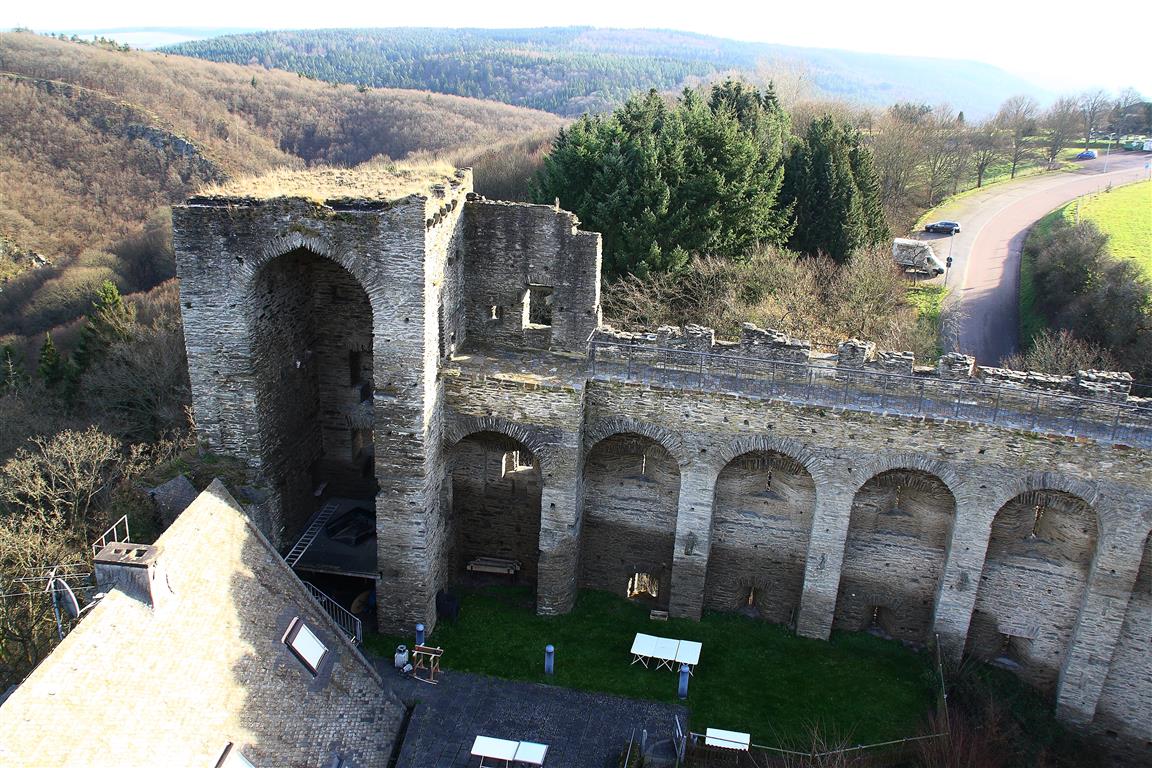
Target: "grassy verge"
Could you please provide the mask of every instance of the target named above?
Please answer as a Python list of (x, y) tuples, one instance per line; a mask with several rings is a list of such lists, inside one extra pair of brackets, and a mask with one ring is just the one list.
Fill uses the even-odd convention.
[(928, 337), (936, 340), (936, 357), (940, 356), (943, 350), (942, 343), (943, 319), (942, 314), (945, 301), (949, 293), (949, 289), (942, 285), (931, 285), (925, 284), (910, 287), (907, 291), (908, 300), (917, 309), (917, 319), (918, 331)]
[[(781, 627), (731, 614), (708, 614), (699, 622), (672, 619), (666, 623), (651, 622), (646, 608), (605, 592), (582, 592), (572, 613), (544, 618), (533, 613), (531, 592), (524, 588), (492, 588), (463, 595), (460, 619), (455, 625), (441, 624), (428, 641), (445, 649), (443, 664), (447, 668), (652, 700), (676, 702), (677, 675), (631, 663), (630, 646), (636, 632), (703, 642), (700, 664), (690, 684), (687, 704), (692, 710), (692, 728), (720, 727), (751, 733), (756, 744), (807, 744), (809, 725), (819, 724), (826, 733), (846, 734), (853, 742), (866, 743), (915, 735), (933, 705), (936, 682), (928, 658), (895, 643), (864, 634), (835, 634), (830, 643), (797, 637)], [(370, 651), (391, 656), (396, 638), (374, 637), (365, 641)], [(556, 647), (556, 676), (550, 679), (542, 674), (545, 644)]]
[(1036, 290), (1034, 278), (1034, 263), (1030, 255), (1029, 243), (1036, 239), (1045, 235), (1063, 215), (1063, 208), (1050, 213), (1041, 219), (1031, 228), (1021, 254), (1019, 300), (1019, 340), (1021, 349), (1027, 349), (1031, 344), (1032, 339), (1048, 325), (1039, 312), (1036, 305)]
[[(1152, 180), (1124, 186), (1084, 198), (1080, 206), (1080, 218), (1095, 222), (1102, 232), (1109, 236), (1109, 250), (1116, 257), (1134, 260), (1139, 264), (1145, 275), (1152, 279), (1152, 204)], [(1062, 209), (1064, 218), (1072, 224), (1076, 218), (1076, 203), (1070, 203)]]

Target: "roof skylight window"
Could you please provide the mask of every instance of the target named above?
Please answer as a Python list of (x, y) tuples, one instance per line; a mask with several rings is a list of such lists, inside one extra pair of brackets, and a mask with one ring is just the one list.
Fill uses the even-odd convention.
[(323, 660), (328, 652), (328, 648), (324, 644), (300, 617), (295, 617), (292, 622), (283, 640), (290, 649), (312, 673), (316, 674)]

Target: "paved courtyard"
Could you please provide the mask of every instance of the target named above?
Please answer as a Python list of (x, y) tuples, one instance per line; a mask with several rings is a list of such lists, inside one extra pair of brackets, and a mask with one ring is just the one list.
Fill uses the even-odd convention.
[(437, 686), (398, 677), (391, 667), (381, 662), (385, 682), (407, 705), (415, 704), (396, 768), (461, 768), (478, 766), (479, 758), (470, 757), (470, 749), (476, 735), (549, 744), (545, 768), (614, 768), (634, 729), (638, 740), (643, 729), (647, 729), (649, 740), (671, 739), (674, 729), (674, 715), (686, 724), (688, 711), (683, 707), (532, 683), (509, 681), (461, 672), (444, 671)]

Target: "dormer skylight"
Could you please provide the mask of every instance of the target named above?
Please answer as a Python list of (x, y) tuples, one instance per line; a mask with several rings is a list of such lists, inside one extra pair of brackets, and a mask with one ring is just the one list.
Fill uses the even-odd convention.
[(300, 617), (295, 617), (284, 637), (283, 641), (300, 661), (315, 675), (328, 652), (328, 648), (324, 644)]

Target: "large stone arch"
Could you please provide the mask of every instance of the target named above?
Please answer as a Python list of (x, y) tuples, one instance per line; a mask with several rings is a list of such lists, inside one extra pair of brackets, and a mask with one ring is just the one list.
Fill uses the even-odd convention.
[(586, 450), (582, 469), (583, 497), (580, 567), (580, 585), (627, 595), (632, 590), (638, 574), (652, 587), (644, 591), (658, 607), (667, 608), (670, 600), (681, 478), (686, 454), (680, 441), (667, 430), (624, 418), (601, 421), (585, 435)]
[(624, 416), (615, 416), (599, 420), (584, 430), (584, 447), (586, 456), (597, 445), (607, 439), (619, 434), (632, 434), (645, 437), (658, 444), (676, 459), (680, 470), (684, 471), (692, 462), (693, 458), (680, 437), (675, 433), (658, 425)]
[(469, 430), (466, 426), (452, 431), (463, 435), (448, 446), (445, 452), (448, 481), (445, 485), (448, 529), (446, 556), (446, 569), (451, 582), (471, 584), (491, 580), (499, 564), (486, 564), (480, 561), (496, 559), (515, 566), (513, 573), (501, 573), (496, 577), (503, 582), (510, 576), (514, 582), (536, 586), (538, 582), (541, 546), (543, 477), (540, 462), (529, 444), (514, 435), (526, 435), (528, 430), (506, 429), (510, 424), (501, 424), (502, 429)]
[(795, 441), (755, 435), (730, 442), (713, 458), (723, 462), (717, 471), (711, 517), (709, 558), (705, 583), (704, 607), (713, 610), (741, 610), (778, 623), (794, 623), (802, 595), (808, 544), (815, 513), (819, 484), (812, 471), (820, 472), (820, 465), (814, 453)]
[(254, 383), (256, 433), (260, 464), (268, 476), (281, 478), (281, 519), (287, 533), (295, 536), (315, 509), (319, 497), (357, 498), (372, 503), (378, 489), (375, 466), (374, 339), (375, 310), (365, 282), (346, 267), (347, 258), (338, 258), (329, 244), (297, 235), (270, 242), (253, 262), (244, 264), (250, 277), (243, 290), (250, 374)]
[(876, 631), (904, 641), (922, 643), (929, 641), (933, 627), (936, 602), (956, 519), (958, 479), (946, 464), (915, 456), (879, 457), (856, 470), (859, 482), (853, 494), (833, 624), (839, 629)]
[(531, 451), (540, 464), (542, 469), (550, 465), (555, 448), (554, 444), (539, 428), (495, 416), (477, 416), (456, 414), (449, 419), (443, 434), (445, 447), (449, 448), (473, 434), (484, 432), (498, 433), (520, 443)]
[(718, 475), (730, 462), (744, 454), (760, 451), (777, 453), (788, 457), (805, 468), (813, 478), (825, 478), (828, 474), (824, 458), (810, 446), (797, 440), (766, 435), (740, 436), (726, 443), (712, 455), (711, 461)]
[(1094, 487), (1050, 473), (1034, 473), (1007, 485), (997, 500), (1011, 493), (992, 514), (986, 555), (981, 572), (966, 644), (970, 655), (1008, 667), (1042, 691), (1054, 691), (1088, 591), (1089, 578), (1105, 530), (1096, 508), (1086, 497), (1099, 501)]

